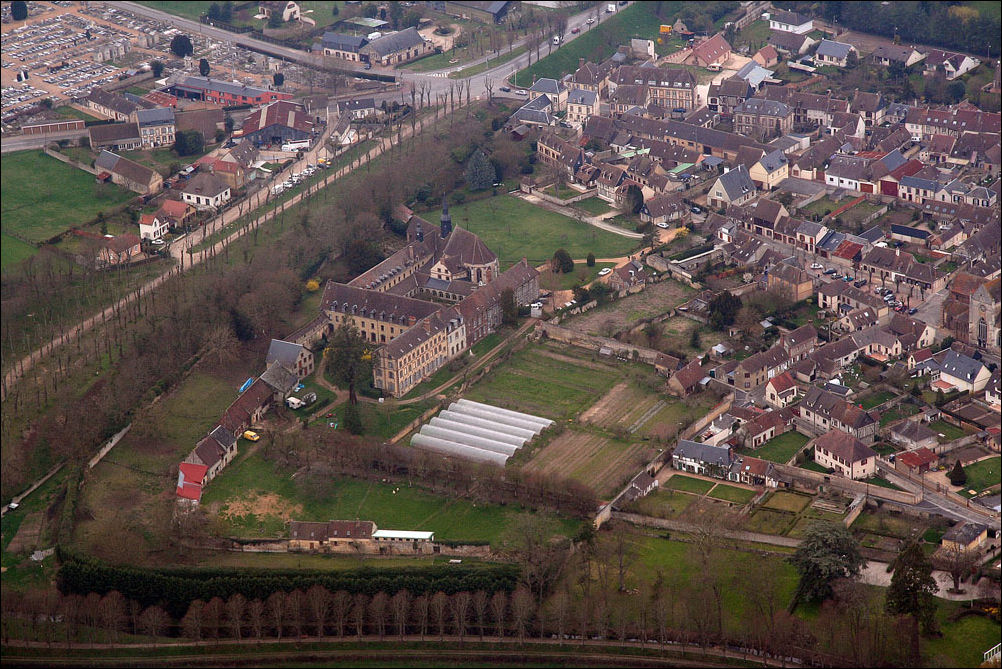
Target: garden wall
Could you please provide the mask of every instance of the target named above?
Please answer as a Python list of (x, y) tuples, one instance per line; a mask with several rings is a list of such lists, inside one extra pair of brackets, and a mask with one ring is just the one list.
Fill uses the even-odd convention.
[(784, 464), (774, 464), (776, 471), (785, 477), (792, 480), (793, 487), (813, 491), (823, 487), (837, 490), (854, 495), (862, 493), (868, 496), (908, 504), (915, 504), (921, 501), (921, 497), (906, 491), (899, 491), (845, 478), (837, 475), (828, 475)]

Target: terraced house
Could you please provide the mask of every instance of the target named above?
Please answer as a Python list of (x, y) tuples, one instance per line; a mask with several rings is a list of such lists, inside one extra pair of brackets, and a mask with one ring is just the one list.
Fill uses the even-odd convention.
[(631, 85), (646, 86), (650, 97), (650, 101), (666, 109), (678, 109), (690, 111), (696, 108), (698, 99), (696, 93), (697, 80), (691, 72), (685, 69), (665, 67), (656, 67), (650, 64), (639, 66), (621, 66), (609, 81), (617, 85)]
[(833, 430), (840, 430), (847, 433), (859, 441), (868, 444), (873, 442), (879, 427), (879, 415), (875, 412), (868, 412), (835, 394), (812, 385), (799, 405), (800, 412), (796, 424), (810, 434), (824, 434)]

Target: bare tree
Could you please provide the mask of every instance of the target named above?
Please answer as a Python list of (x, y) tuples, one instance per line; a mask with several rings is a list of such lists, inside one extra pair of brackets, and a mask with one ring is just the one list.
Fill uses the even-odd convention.
[(139, 621), (139, 626), (142, 633), (148, 636), (154, 637), (158, 637), (164, 634), (170, 619), (167, 613), (159, 606), (151, 606), (146, 609), (140, 614)]
[(534, 595), (526, 588), (520, 585), (512, 595), (511, 604), (512, 626), (520, 642), (524, 642), (532, 616), (536, 608)]
[(472, 601), (470, 592), (462, 591), (455, 594), (451, 597), (451, 608), (455, 632), (460, 638), (461, 644), (466, 634), (469, 618), (469, 613)]
[(346, 622), (349, 616), (352, 603), (351, 595), (343, 590), (338, 590), (333, 596), (332, 602), (333, 614), (337, 636), (342, 638), (345, 632)]
[(277, 591), (270, 594), (266, 601), (266, 608), (276, 633), (276, 638), (281, 639), (286, 618), (285, 593), (281, 591)]
[(363, 635), (368, 602), (368, 596), (363, 593), (356, 593), (353, 598), (353, 602), (351, 610), (351, 616), (357, 638)]
[(247, 620), (251, 631), (256, 639), (260, 642), (263, 635), (263, 628), (265, 605), (260, 599), (254, 599), (247, 605)]
[(492, 103), (493, 101), (493, 93), (494, 83), (488, 76), (484, 76), (484, 86), (486, 91), (488, 95), (488, 101)]
[(415, 598), (413, 605), (413, 614), (415, 622), (423, 640), (427, 634), (429, 617), (429, 606), (430, 608), (429, 598), (423, 594)]
[(490, 603), (490, 598), (486, 591), (482, 590), (477, 590), (474, 594), (472, 604), (478, 627), (478, 633), (481, 640), (483, 640), (487, 613)]
[(505, 622), (507, 617), (508, 601), (508, 597), (504, 591), (498, 589), (491, 598), (490, 605), (492, 617), (494, 621), (496, 635), (500, 638), (505, 637)]
[(124, 597), (117, 591), (112, 590), (101, 599), (99, 606), (98, 614), (102, 627), (108, 631), (113, 642), (117, 642), (124, 614)]
[(440, 639), (444, 639), (444, 634), (448, 609), (448, 597), (444, 592), (438, 591), (432, 597), (430, 601), (431, 614), (435, 622)]
[(370, 618), (375, 625), (381, 641), (384, 640), (389, 609), (389, 597), (384, 591), (378, 591), (372, 598), (369, 605)]
[(225, 606), (225, 615), (227, 623), (230, 628), (231, 636), (239, 641), (242, 637), (242, 629), (247, 603), (246, 598), (239, 593), (235, 593), (227, 599)]
[(318, 584), (315, 584), (307, 590), (306, 597), (314, 625), (316, 637), (323, 637), (327, 621), (331, 614), (332, 604), (332, 597), (330, 592), (324, 587)]
[(963, 577), (970, 576), (980, 559), (979, 552), (969, 550), (965, 547), (954, 544), (949, 547), (943, 546), (933, 556), (933, 563), (935, 567), (949, 573), (953, 580), (953, 592), (958, 593), (962, 592), (960, 588), (960, 582)]
[(204, 601), (197, 599), (190, 604), (186, 613), (181, 622), (181, 626), (185, 637), (195, 640), (200, 640), (202, 636), (202, 611), (204, 607)]
[(562, 590), (554, 595), (548, 602), (549, 613), (552, 619), (561, 646), (564, 638), (571, 606), (571, 599), (567, 592)]
[(292, 627), (294, 636), (298, 638), (302, 636), (302, 632), (304, 617), (304, 597), (302, 591), (298, 589), (294, 589), (286, 595), (285, 602), (287, 617)]
[(402, 640), (406, 631), (407, 621), (411, 606), (411, 595), (406, 589), (402, 589), (395, 594), (391, 601), (391, 607), (393, 615), (394, 624), (397, 630), (398, 635)]

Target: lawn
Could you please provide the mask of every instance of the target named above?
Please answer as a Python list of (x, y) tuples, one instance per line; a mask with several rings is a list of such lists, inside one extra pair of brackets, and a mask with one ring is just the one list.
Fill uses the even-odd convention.
[(860, 402), (863, 409), (868, 410), (872, 409), (895, 397), (895, 393), (885, 390), (870, 395)]
[(967, 476), (967, 482), (963, 489), (971, 489), (979, 491), (983, 490), (989, 487), (998, 485), (1000, 481), (1000, 464), (1002, 464), (1002, 457), (997, 456), (981, 460), (963, 468)]
[[(227, 523), (229, 531), (244, 536), (273, 536), (284, 531), (288, 520), (304, 520), (357, 519), (370, 520), (383, 529), (433, 531), (441, 541), (494, 542), (511, 524), (530, 513), (520, 508), (476, 503), (438, 496), (421, 489), (399, 484), (373, 482), (346, 478), (335, 478), (325, 482), (320, 491), (311, 486), (300, 487), (287, 471), (256, 456), (234, 462), (219, 474), (206, 489), (202, 501), (203, 507), (214, 511)], [(573, 520), (561, 519), (562, 530), (572, 535), (579, 523)]]
[(753, 499), (758, 493), (756, 491), (723, 484), (717, 484), (709, 493), (709, 497), (737, 503), (742, 505), (747, 503)]
[(573, 258), (585, 258), (589, 252), (604, 258), (624, 256), (636, 247), (636, 240), (598, 229), (587, 224), (533, 205), (515, 197), (498, 196), (452, 207), (451, 212), (454, 223), (477, 234), (491, 250), (497, 254), (503, 269), (526, 257), (532, 265), (538, 265), (550, 259), (558, 248), (565, 248)]
[(606, 202), (597, 196), (576, 202), (571, 206), (582, 210), (593, 216), (602, 215), (612, 210), (612, 207)]
[(746, 450), (747, 454), (765, 460), (782, 464), (789, 462), (800, 449), (808, 442), (809, 438), (795, 431), (790, 431), (768, 441), (757, 449)]
[(825, 216), (836, 209), (844, 203), (838, 203), (832, 202), (828, 197), (824, 197), (800, 208), (801, 215), (812, 214), (816, 214), (821, 216)]
[(28, 241), (45, 241), (69, 228), (89, 222), (101, 211), (113, 209), (134, 198), (135, 194), (111, 184), (97, 186), (92, 175), (61, 162), (39, 151), (11, 152), (3, 156), (0, 182), (4, 196), (0, 208), (2, 212), (2, 230)]
[(733, 46), (736, 47), (747, 44), (750, 49), (750, 53), (753, 53), (766, 44), (771, 34), (768, 21), (759, 20), (753, 22), (737, 33), (733, 41)]
[(91, 121), (97, 121), (101, 119), (73, 107), (67, 105), (56, 108), (54, 111), (64, 118), (71, 119), (78, 119), (86, 122)]
[(920, 520), (886, 512), (873, 512), (865, 511), (853, 523), (851, 527), (852, 531), (862, 531), (877, 535), (894, 537), (900, 539), (907, 539), (911, 537), (916, 537), (923, 532), (927, 523)]
[(597, 263), (589, 268), (585, 262), (577, 262), (574, 266), (574, 271), (567, 273), (555, 273), (548, 269), (541, 272), (539, 280), (540, 288), (547, 290), (569, 290), (576, 286), (590, 283), (598, 277), (598, 272), (604, 268), (613, 268), (616, 263)]
[(764, 508), (799, 513), (811, 503), (812, 499), (810, 496), (796, 493), (781, 491), (776, 491), (761, 505)]
[(688, 494), (676, 494), (672, 490), (659, 488), (652, 493), (635, 501), (628, 506), (627, 510), (638, 514), (661, 518), (669, 519), (678, 517), (695, 502), (696, 498)]
[(0, 244), (0, 268), (4, 269), (17, 264), (26, 259), (34, 255), (37, 251), (35, 247), (7, 234), (2, 234), (2, 244)]
[(579, 363), (563, 357), (557, 358), (547, 355), (538, 348), (527, 348), (513, 355), (504, 363), (495, 367), (493, 372), (471, 388), (466, 395), (468, 399), (554, 419), (571, 420), (610, 389), (618, 377), (618, 370), (598, 363)]
[(213, 3), (206, 0), (195, 0), (175, 1), (162, 0), (158, 1), (145, 1), (138, 3), (168, 13), (197, 21), (201, 15), (205, 14)]
[(894, 490), (901, 490), (901, 488), (887, 480), (886, 478), (878, 476), (874, 476), (864, 480), (867, 483), (877, 486)]
[(654, 13), (655, 4), (660, 4), (664, 17), (673, 17), (682, 3), (673, 1), (660, 3), (635, 3), (611, 16), (603, 15), (601, 22), (593, 26), (575, 39), (561, 46), (529, 67), (518, 72), (516, 83), (520, 86), (530, 86), (534, 76), (560, 79), (564, 74), (574, 72), (578, 67), (579, 58), (594, 62), (602, 62), (614, 53), (618, 45), (629, 44), (631, 38), (657, 39), (660, 24), (674, 22), (667, 18), (663, 20)]
[(923, 649), (926, 656), (937, 659), (946, 658), (943, 667), (952, 664), (959, 667), (979, 667), (983, 661), (983, 653), (999, 643), (1000, 631), (999, 623), (982, 616), (969, 615), (955, 621), (947, 621), (946, 614), (958, 605), (952, 602), (939, 602), (938, 610), (942, 637), (923, 639)]
[(930, 422), (929, 427), (935, 432), (942, 435), (941, 441), (951, 441), (963, 437), (966, 433), (961, 428), (945, 421), (941, 420)]
[(793, 514), (764, 508), (760, 508), (755, 510), (748, 519), (745, 525), (745, 529), (752, 531), (776, 535), (783, 535), (786, 531), (796, 520), (797, 516)]
[(824, 474), (830, 473), (830, 469), (820, 464), (813, 460), (809, 460), (802, 463), (799, 467), (804, 469)]
[(505, 329), (486, 336), (469, 349), (473, 356), (478, 357), (487, 353), (504, 341), (504, 339), (512, 334), (511, 330)]
[(716, 485), (713, 481), (708, 481), (678, 474), (675, 474), (665, 482), (665, 487), (675, 490), (703, 495), (711, 490)]
[(912, 404), (905, 403), (901, 403), (893, 408), (881, 413), (880, 422), (880, 426), (883, 427), (898, 420), (912, 416), (919, 411), (918, 407)]
[[(374, 435), (387, 439), (393, 437), (430, 408), (430, 404), (424, 402), (420, 403), (400, 406), (391, 404), (380, 404), (369, 401), (360, 401), (357, 405), (364, 429), (364, 433), (368, 435)], [(337, 429), (344, 429), (343, 424), (345, 410), (347, 402), (330, 407), (318, 423), (328, 423), (333, 422), (337, 425)]]

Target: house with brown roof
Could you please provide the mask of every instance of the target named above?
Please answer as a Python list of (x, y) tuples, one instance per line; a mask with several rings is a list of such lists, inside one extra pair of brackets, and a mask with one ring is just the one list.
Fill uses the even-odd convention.
[(196, 214), (197, 210), (187, 203), (179, 200), (165, 199), (155, 214), (159, 218), (167, 221), (168, 225), (173, 229), (184, 228), (189, 224)]
[(211, 174), (199, 172), (187, 182), (181, 192), (183, 200), (198, 209), (218, 208), (227, 202), (231, 196), (231, 186), (222, 179)]
[(358, 549), (372, 540), (377, 527), (372, 521), (331, 520), (326, 522), (291, 521), (289, 529), (289, 549), (295, 551), (312, 551), (335, 552), (347, 549)]
[(766, 384), (764, 397), (767, 403), (776, 408), (784, 408), (797, 401), (798, 389), (796, 383), (788, 371), (779, 374), (770, 379)]
[(133, 234), (126, 233), (122, 235), (110, 237), (102, 237), (100, 243), (97, 259), (100, 264), (109, 265), (116, 265), (128, 263), (134, 258), (138, 258), (141, 252), (141, 239)]
[(875, 412), (868, 412), (837, 395), (812, 385), (800, 403), (798, 426), (805, 427), (809, 433), (821, 434), (831, 430), (839, 430), (847, 432), (857, 439), (866, 443), (872, 443), (879, 428), (878, 420), (874, 416)]
[(104, 149), (95, 161), (95, 168), (101, 172), (97, 178), (101, 179), (102, 174), (116, 184), (140, 194), (146, 195), (158, 192), (162, 188), (163, 180), (162, 176), (154, 170)]
[(773, 488), (779, 487), (781, 480), (772, 462), (745, 455), (734, 456), (728, 476), (728, 480), (749, 485), (763, 486)]
[(274, 401), (274, 391), (267, 383), (259, 378), (252, 383), (226, 410), (220, 420), (220, 425), (234, 434), (241, 434), (250, 427), (261, 420)]
[(95, 150), (122, 151), (137, 150), (142, 148), (143, 142), (138, 123), (133, 122), (118, 123), (92, 126), (88, 129), (90, 147)]
[(218, 424), (210, 433), (198, 442), (192, 452), (185, 458), (184, 462), (199, 465), (204, 465), (207, 469), (203, 483), (210, 481), (234, 458), (237, 452), (237, 438), (234, 432)]
[(694, 46), (691, 53), (685, 60), (685, 64), (694, 65), (702, 67), (714, 66), (718, 66), (727, 61), (732, 51), (731, 45), (726, 40), (721, 33), (718, 33)]
[(745, 448), (758, 448), (770, 440), (790, 430), (790, 425), (792, 421), (792, 414), (785, 415), (779, 411), (766, 411), (744, 423), (738, 431), (738, 437)]
[(779, 55), (776, 49), (771, 45), (766, 45), (757, 51), (751, 59), (762, 67), (769, 68), (778, 64), (779, 60)]
[(695, 358), (675, 373), (669, 380), (667, 384), (668, 391), (672, 394), (681, 397), (687, 396), (698, 390), (700, 381), (707, 376), (707, 370), (702, 366), (699, 358)]
[(609, 83), (608, 79), (610, 74), (612, 63), (609, 61), (599, 65), (590, 62), (586, 62), (584, 58), (580, 58), (578, 68), (571, 77), (570, 87), (580, 89), (593, 91), (601, 97), (605, 96)]
[(814, 448), (814, 459), (819, 465), (831, 469), (845, 477), (853, 479), (863, 479), (872, 477), (876, 472), (876, 462), (878, 454), (869, 447), (848, 433), (838, 429), (834, 429), (812, 440), (808, 446)]
[(810, 274), (801, 268), (785, 263), (777, 263), (767, 270), (767, 288), (780, 294), (795, 302), (807, 299), (813, 294), (813, 280)]

